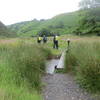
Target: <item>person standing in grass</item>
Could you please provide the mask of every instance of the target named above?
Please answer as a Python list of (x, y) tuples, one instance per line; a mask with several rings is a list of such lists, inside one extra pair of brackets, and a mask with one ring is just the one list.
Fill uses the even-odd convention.
[(37, 41), (37, 43), (41, 43), (42, 39), (41, 36), (38, 36)]
[(58, 37), (59, 39), (58, 35), (54, 35), (53, 42), (54, 46), (53, 44), (53, 48), (54, 48), (58, 49), (59, 45), (58, 44)]
[(69, 51), (70, 47), (70, 39), (67, 39), (68, 46), (67, 49), (67, 53)]
[(47, 42), (47, 38), (44, 34), (43, 36), (43, 43), (46, 43)]

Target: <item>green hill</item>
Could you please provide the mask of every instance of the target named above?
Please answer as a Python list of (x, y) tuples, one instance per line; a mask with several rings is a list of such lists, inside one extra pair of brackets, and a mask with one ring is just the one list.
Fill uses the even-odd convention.
[(80, 16), (79, 22), (79, 26), (77, 28), (75, 33), (77, 34), (84, 35), (96, 35), (100, 36), (100, 7), (96, 7), (94, 8), (90, 8), (85, 10), (79, 11), (81, 12), (79, 18)]
[(93, 8), (92, 10), (92, 8), (81, 10), (74, 12), (70, 13), (66, 13), (58, 15), (50, 19), (46, 20), (43, 19), (41, 20), (34, 19), (34, 20), (22, 22), (20, 23), (18, 23), (8, 26), (12, 31), (17, 33), (20, 36), (30, 36), (35, 35), (40, 32), (44, 33), (45, 32), (47, 34), (54, 33), (65, 34), (69, 34), (74, 33), (78, 35), (78, 34), (81, 35), (85, 35), (89, 34), (89, 35), (93, 34), (96, 35), (96, 34), (100, 35), (100, 12), (99, 14), (100, 10), (100, 7), (96, 7), (98, 8)]
[(3, 24), (0, 20), (0, 37), (11, 37), (15, 35)]
[(42, 19), (43, 20), (37, 20), (35, 19), (31, 21), (27, 21), (19, 23), (18, 23), (8, 26), (13, 32), (17, 32), (18, 35), (25, 36), (29, 36), (37, 34), (38, 32), (45, 28), (46, 29), (47, 29), (51, 32), (62, 34), (72, 33), (75, 28), (77, 27), (78, 23), (79, 16), (77, 15), (79, 15), (79, 11), (76, 12), (68, 13), (61, 14), (54, 17), (50, 19), (46, 20)]
[(0, 36), (7, 36), (8, 35), (8, 31), (5, 25), (0, 21)]

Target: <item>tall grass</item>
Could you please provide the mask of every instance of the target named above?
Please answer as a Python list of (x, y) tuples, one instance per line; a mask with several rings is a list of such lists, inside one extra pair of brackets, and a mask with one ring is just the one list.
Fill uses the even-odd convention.
[(0, 86), (0, 100), (43, 100), (40, 94), (34, 91), (34, 90), (30, 92), (28, 92), (30, 91), (24, 88), (20, 88), (10, 85), (8, 86)]
[(79, 42), (72, 43), (72, 45), (71, 45), (69, 53), (66, 54), (65, 65), (66, 72), (70, 72), (70, 71), (74, 73), (76, 76), (77, 82), (79, 82), (82, 87), (92, 92), (95, 92), (100, 91), (100, 42), (96, 41), (83, 41)]
[[(4, 90), (4, 94), (1, 99), (2, 100), (40, 100), (41, 98), (36, 92), (34, 96), (34, 91), (40, 90), (41, 86), (41, 77), (45, 72), (45, 61), (47, 57), (51, 55), (50, 51), (47, 49), (43, 47), (31, 44), (18, 43), (16, 44), (15, 42), (15, 46), (13, 43), (13, 45), (7, 44), (9, 45), (1, 44), (0, 47), (0, 88), (0, 96), (2, 93)], [(7, 95), (8, 99), (4, 99), (6, 98), (5, 95)], [(7, 86), (7, 88), (4, 87)], [(22, 90), (22, 94), (21, 92)], [(12, 91), (9, 91), (10, 90)], [(22, 97), (19, 97), (20, 96)]]

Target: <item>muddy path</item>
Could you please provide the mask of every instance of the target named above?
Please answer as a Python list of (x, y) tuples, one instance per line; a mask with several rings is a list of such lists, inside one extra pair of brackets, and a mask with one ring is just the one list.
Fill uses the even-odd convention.
[(76, 82), (74, 78), (75, 77), (70, 74), (58, 74), (53, 72), (54, 70), (54, 66), (58, 64), (59, 60), (49, 60), (51, 61), (46, 64), (48, 64), (47, 69), (47, 74), (44, 76), (42, 80), (45, 85), (43, 88), (43, 94), (44, 100), (100, 100), (95, 98), (93, 96), (88, 93), (83, 91)]

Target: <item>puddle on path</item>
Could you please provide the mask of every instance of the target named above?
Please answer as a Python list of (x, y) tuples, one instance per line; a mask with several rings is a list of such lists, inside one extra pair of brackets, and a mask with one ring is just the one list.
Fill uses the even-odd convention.
[(65, 56), (66, 52), (63, 52), (61, 57), (59, 58), (61, 59), (52, 59), (47, 61), (46, 64), (46, 73), (53, 74), (54, 74), (55, 66), (56, 66), (56, 64), (58, 69), (63, 68), (64, 68), (64, 66)]
[(59, 61), (59, 59), (51, 59), (53, 60), (48, 60), (46, 63), (46, 73), (53, 74), (55, 69), (55, 65), (58, 65)]

